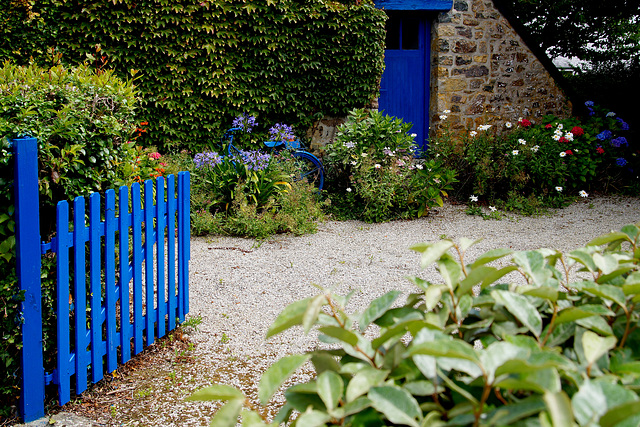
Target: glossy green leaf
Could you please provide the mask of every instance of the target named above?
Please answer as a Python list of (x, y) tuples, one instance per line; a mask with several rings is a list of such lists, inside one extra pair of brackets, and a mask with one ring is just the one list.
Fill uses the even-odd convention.
[(479, 359), (475, 352), (473, 346), (461, 340), (455, 339), (448, 340), (446, 339), (440, 339), (433, 341), (410, 346), (407, 352), (407, 354), (411, 356), (421, 354), (433, 356), (438, 356), (468, 360), (475, 363), (479, 363)]
[(283, 357), (268, 368), (263, 375), (259, 383), (258, 392), (258, 396), (262, 404), (266, 405), (273, 395), (288, 378), (301, 366), (310, 358), (310, 355), (304, 354), (297, 354)]
[(612, 407), (599, 418), (599, 425), (602, 427), (612, 427), (616, 426), (632, 417), (640, 414), (640, 406), (639, 402), (634, 400)]
[(357, 345), (358, 341), (358, 336), (353, 332), (349, 330), (336, 326), (325, 326), (318, 328), (318, 331), (328, 336), (332, 337), (349, 344), (349, 345), (353, 346)]
[(487, 414), (487, 422), (489, 425), (502, 426), (507, 426), (515, 424), (516, 422), (534, 415), (545, 409), (545, 404), (543, 400), (540, 396), (532, 396), (508, 405), (502, 405)]
[(481, 365), (487, 378), (487, 381), (490, 385), (494, 381), (496, 372), (502, 365), (509, 361), (514, 359), (519, 360), (526, 360), (530, 353), (530, 350), (520, 347), (508, 342), (494, 342), (481, 352), (479, 357)]
[(595, 314), (591, 312), (575, 307), (570, 307), (559, 312), (554, 322), (554, 325), (558, 325), (569, 322), (573, 322), (580, 319), (595, 316)]
[(347, 402), (353, 401), (357, 398), (368, 393), (369, 390), (373, 387), (381, 385), (384, 380), (386, 379), (389, 372), (388, 370), (381, 370), (370, 367), (366, 367), (361, 370), (349, 381), (346, 391), (346, 398)]
[(263, 421), (258, 413), (251, 411), (245, 411), (241, 413), (242, 421), (242, 427), (266, 427), (269, 425)]
[(615, 302), (621, 306), (625, 305), (625, 296), (623, 290), (619, 287), (611, 285), (601, 285), (594, 287), (584, 287), (582, 290), (590, 293), (596, 296)]
[(518, 252), (514, 253), (513, 258), (514, 262), (521, 267), (524, 272), (536, 285), (541, 286), (551, 277), (551, 272), (544, 268), (544, 256), (538, 251), (527, 251), (523, 252)]
[(362, 315), (359, 326), (361, 331), (364, 331), (370, 323), (382, 316), (392, 305), (401, 293), (398, 291), (391, 291), (372, 301)]
[(210, 423), (210, 427), (235, 427), (238, 421), (238, 417), (243, 406), (243, 400), (238, 399), (234, 399), (229, 401), (216, 412)]
[(629, 237), (625, 233), (621, 232), (614, 232), (596, 238), (590, 241), (587, 245), (590, 246), (599, 246), (613, 242), (619, 240), (629, 241)]
[(513, 250), (504, 248), (496, 249), (488, 251), (479, 256), (471, 265), (471, 268), (475, 268), (493, 261), (504, 257), (513, 253)]
[(421, 244), (410, 247), (413, 250), (422, 253), (420, 265), (423, 270), (432, 264), (448, 251), (449, 249), (453, 247), (454, 243), (449, 240), (442, 240), (437, 242), (429, 244)]
[(573, 427), (573, 417), (570, 399), (564, 391), (554, 393), (548, 392), (544, 394), (543, 398), (550, 415), (554, 427)]
[(589, 365), (591, 365), (610, 350), (615, 347), (617, 340), (615, 336), (602, 337), (591, 331), (585, 331), (582, 337), (582, 345), (585, 357)]
[(307, 308), (303, 314), (302, 323), (305, 333), (308, 333), (315, 323), (321, 310), (323, 305), (327, 303), (327, 298), (323, 295), (318, 295), (312, 298), (310, 302), (308, 303)]
[(220, 384), (216, 384), (211, 386), (198, 390), (185, 399), (188, 401), (201, 401), (224, 400), (222, 401), (237, 399), (244, 399), (244, 394), (236, 388), (228, 385)]
[(573, 251), (569, 253), (568, 258), (572, 259), (581, 264), (585, 267), (588, 271), (593, 272), (597, 271), (597, 267), (593, 259), (593, 254), (583, 249), (579, 249)]
[(467, 249), (483, 240), (483, 238), (481, 238), (473, 240), (465, 237), (461, 237), (459, 243), (459, 247), (461, 251), (466, 252)]
[(302, 427), (318, 427), (325, 426), (332, 418), (326, 413), (321, 411), (315, 410), (308, 410), (300, 415), (296, 421), (296, 425)]
[(393, 423), (419, 427), (418, 421), (423, 416), (418, 403), (412, 395), (405, 390), (397, 387), (387, 386), (382, 387), (375, 387), (370, 390), (367, 396), (375, 409), (383, 413), (387, 419)]
[(496, 300), (496, 302), (501, 304), (537, 337), (539, 337), (542, 329), (542, 319), (537, 309), (523, 296), (507, 291), (496, 290), (491, 292), (492, 297)]
[(498, 271), (495, 267), (485, 266), (479, 266), (479, 267), (471, 269), (467, 277), (462, 280), (456, 290), (456, 295), (459, 297), (470, 292), (474, 286), (480, 283), (487, 278), (490, 274), (494, 274)]
[(343, 395), (344, 389), (344, 383), (341, 377), (336, 372), (330, 371), (325, 371), (317, 377), (317, 386), (318, 394), (326, 406), (329, 411), (335, 409)]
[(441, 275), (449, 289), (454, 290), (456, 289), (462, 274), (462, 270), (460, 265), (457, 262), (450, 258), (442, 257), (437, 263), (439, 271)]
[(291, 327), (302, 323), (303, 317), (312, 298), (307, 298), (295, 302), (287, 306), (277, 317), (269, 329), (266, 335), (266, 338), (273, 336)]

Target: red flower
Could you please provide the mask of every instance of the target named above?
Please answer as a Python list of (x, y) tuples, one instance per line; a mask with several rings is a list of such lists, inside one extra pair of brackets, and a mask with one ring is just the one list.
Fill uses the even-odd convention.
[(545, 129), (551, 129), (553, 127), (552, 124), (547, 124), (545, 127)]
[(562, 143), (566, 143), (569, 142), (568, 139), (564, 138), (566, 137), (560, 137), (558, 141)]
[(564, 152), (568, 155), (573, 155), (573, 154), (572, 150), (568, 150)]
[(596, 152), (600, 154), (604, 154), (605, 151), (604, 150), (602, 147), (597, 147), (596, 150)]
[(532, 125), (532, 124), (528, 119), (524, 119), (520, 121), (519, 124), (524, 127), (528, 127)]
[(580, 136), (584, 135), (584, 130), (580, 127), (576, 126), (572, 128), (571, 133), (575, 136)]

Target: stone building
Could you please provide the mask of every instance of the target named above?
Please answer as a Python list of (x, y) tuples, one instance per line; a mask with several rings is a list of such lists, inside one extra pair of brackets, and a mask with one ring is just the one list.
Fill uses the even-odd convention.
[[(535, 119), (550, 114), (563, 117), (571, 113), (571, 103), (559, 84), (562, 76), (542, 50), (528, 41), (527, 33), (519, 22), (511, 17), (502, 0), (375, 0), (376, 7), (383, 9), (388, 14), (385, 56), (385, 70), (382, 76), (379, 109), (412, 123), (417, 142), (426, 145), (428, 136), (437, 132), (441, 124), (440, 116), (447, 110), (447, 123), (456, 131), (471, 130), (482, 124), (500, 125), (507, 122), (515, 123), (519, 118)], [(332, 138), (337, 122), (333, 121), (320, 122), (316, 135), (326, 142)]]

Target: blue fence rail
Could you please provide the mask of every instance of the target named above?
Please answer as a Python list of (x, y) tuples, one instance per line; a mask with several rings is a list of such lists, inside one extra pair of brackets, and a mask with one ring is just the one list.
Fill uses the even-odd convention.
[[(15, 204), (17, 256), (17, 274), (21, 289), (26, 292), (23, 307), (22, 393), (20, 401), (21, 416), (27, 422), (44, 416), (44, 386), (52, 382), (57, 385), (60, 406), (70, 401), (72, 389), (77, 395), (87, 389), (89, 380), (94, 383), (139, 352), (176, 326), (176, 317), (181, 323), (188, 312), (188, 272), (190, 256), (190, 178), (188, 172), (180, 172), (176, 183), (173, 176), (145, 181), (143, 193), (139, 184), (119, 188), (117, 202), (115, 190), (106, 190), (103, 204), (99, 193), (88, 196), (88, 212), (82, 196), (72, 202), (72, 214), (68, 202), (62, 201), (57, 204), (55, 237), (48, 243), (42, 243), (39, 232), (37, 146), (35, 138), (23, 138), (12, 141), (15, 148)], [(41, 267), (41, 256), (49, 252), (56, 253), (56, 368), (48, 374), (43, 367)]]

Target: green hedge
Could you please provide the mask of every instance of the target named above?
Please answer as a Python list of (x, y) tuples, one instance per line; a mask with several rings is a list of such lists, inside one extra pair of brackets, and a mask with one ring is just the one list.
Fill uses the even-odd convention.
[[(51, 60), (40, 46), (51, 42), (52, 27), (58, 27), (56, 48), (67, 63), (85, 61), (90, 54), (97, 67), (114, 68), (122, 78), (135, 70), (139, 92), (143, 99), (141, 119), (149, 121), (148, 142), (167, 148), (174, 145), (196, 145), (213, 140), (212, 133), (229, 126), (232, 118), (243, 112), (259, 115), (266, 123), (288, 122), (302, 131), (323, 115), (346, 115), (350, 109), (366, 106), (378, 92), (379, 79), (383, 69), (384, 29), (385, 14), (366, 2), (351, 4), (327, 1), (257, 0), (234, 2), (219, 0), (196, 2), (161, 0), (90, 2), (60, 0), (56, 2), (37, 2), (31, 10), (31, 22), (37, 22), (34, 13), (46, 24), (15, 28), (7, 35), (17, 43), (22, 39), (31, 41), (20, 53), (21, 58), (31, 55), (43, 61)], [(33, 31), (40, 31), (44, 40), (34, 41)], [(0, 55), (13, 56), (11, 49), (0, 49)], [(28, 16), (25, 8), (23, 20)]]

